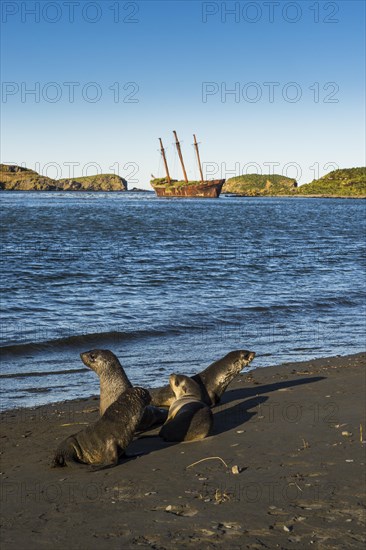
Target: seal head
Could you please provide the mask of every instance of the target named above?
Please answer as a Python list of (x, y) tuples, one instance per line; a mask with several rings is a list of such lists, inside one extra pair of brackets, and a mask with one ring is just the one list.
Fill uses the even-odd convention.
[(191, 378), (183, 375), (171, 374), (169, 378), (170, 387), (174, 394), (175, 399), (172, 403), (169, 409), (168, 418), (158, 434), (166, 441), (191, 441), (205, 438), (209, 433), (212, 427), (213, 419), (212, 412), (208, 405), (201, 400), (201, 387)]
[(230, 383), (241, 371), (244, 367), (248, 366), (255, 356), (255, 352), (247, 350), (237, 350), (228, 353), (225, 357), (215, 362), (200, 373), (192, 377), (201, 387), (204, 394), (204, 401), (212, 406), (220, 402), (221, 397)]

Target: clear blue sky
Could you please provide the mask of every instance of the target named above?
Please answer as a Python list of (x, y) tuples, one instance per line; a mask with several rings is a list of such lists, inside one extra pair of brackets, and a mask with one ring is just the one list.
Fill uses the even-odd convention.
[[(130, 181), (130, 186), (149, 188), (150, 174), (163, 175), (157, 138), (162, 137), (166, 146), (172, 176), (181, 177), (171, 131), (176, 129), (180, 138), (189, 174), (193, 178), (198, 176), (191, 144), (194, 131), (201, 142), (201, 156), (208, 175), (227, 177), (244, 172), (271, 171), (297, 177), (302, 184), (329, 171), (333, 166), (348, 167), (364, 165), (365, 3), (361, 1), (316, 2), (304, 0), (275, 2), (128, 1), (10, 1), (2, 0), (2, 162), (22, 164), (53, 177), (68, 177), (71, 163), (75, 163), (74, 176), (82, 175), (89, 163), (96, 163), (105, 172), (116, 171)], [(97, 170), (89, 165), (89, 174)]]

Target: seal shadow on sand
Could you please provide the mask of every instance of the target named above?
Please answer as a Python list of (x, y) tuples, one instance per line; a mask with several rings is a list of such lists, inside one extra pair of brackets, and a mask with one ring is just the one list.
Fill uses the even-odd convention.
[[(268, 400), (271, 397), (260, 395), (280, 390), (301, 385), (317, 382), (326, 378), (322, 376), (308, 378), (303, 378), (295, 380), (290, 380), (255, 386), (255, 387), (242, 388), (228, 390), (223, 396), (220, 403), (213, 409), (214, 415), (214, 425), (212, 435), (216, 435), (235, 428), (241, 425), (257, 414), (256, 412), (249, 412), (249, 409), (256, 407)], [(237, 404), (229, 408), (225, 405), (237, 400), (242, 400)], [(217, 410), (223, 407), (223, 410)]]
[[(323, 380), (325, 376), (316, 376), (318, 377), (305, 378), (276, 382), (272, 384), (266, 384), (253, 387), (233, 389), (226, 391), (218, 405), (212, 409), (214, 416), (214, 422), (211, 437), (230, 430), (242, 425), (250, 420), (259, 413), (250, 410), (260, 405), (270, 399), (270, 396), (264, 395), (278, 390), (316, 382)], [(142, 452), (144, 455), (164, 449), (177, 444), (177, 442), (164, 442), (158, 435), (159, 427), (139, 436), (129, 446), (128, 451), (135, 452)], [(232, 406), (227, 406), (231, 403), (239, 400), (239, 402)], [(124, 462), (123, 458), (120, 462)]]

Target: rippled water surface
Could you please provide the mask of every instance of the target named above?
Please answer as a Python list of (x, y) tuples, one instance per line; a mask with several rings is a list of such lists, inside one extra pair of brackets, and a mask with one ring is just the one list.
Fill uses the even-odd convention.
[(362, 308), (365, 286), (365, 202), (361, 200), (268, 198), (172, 199), (157, 199), (153, 194), (43, 193), (2, 193), (2, 232), (1, 249), (2, 271), (2, 301), (0, 395), (3, 408), (32, 405), (90, 395), (99, 391), (96, 376), (84, 368), (77, 354), (93, 347), (112, 349), (119, 357), (133, 381), (148, 386), (161, 385), (172, 371), (193, 373), (233, 349), (244, 348), (258, 352), (253, 367), (329, 355), (353, 353), (364, 349), (364, 312)]

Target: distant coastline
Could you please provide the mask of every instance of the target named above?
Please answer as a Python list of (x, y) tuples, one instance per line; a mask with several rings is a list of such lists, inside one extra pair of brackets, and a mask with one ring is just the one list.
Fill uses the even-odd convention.
[[(335, 170), (316, 180), (299, 186), (295, 179), (276, 174), (271, 175), (249, 174), (234, 177), (227, 180), (222, 191), (222, 195), (237, 197), (276, 197), (339, 198), (353, 198), (366, 199), (366, 167), (359, 167)], [(36, 172), (27, 168), (15, 165), (0, 164), (0, 191), (43, 191), (102, 192), (149, 192), (149, 190), (134, 188), (128, 190), (128, 182), (123, 178), (115, 174), (100, 174), (89, 176), (56, 180), (43, 176)]]

